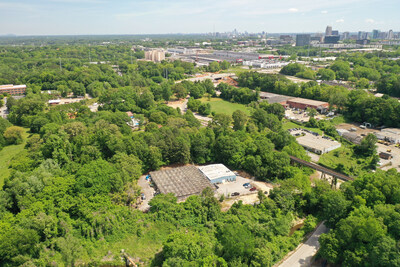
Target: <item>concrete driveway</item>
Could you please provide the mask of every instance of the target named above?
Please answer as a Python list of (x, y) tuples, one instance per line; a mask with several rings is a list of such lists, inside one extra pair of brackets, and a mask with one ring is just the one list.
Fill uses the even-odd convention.
[(145, 198), (139, 206), (138, 209), (142, 211), (147, 211), (149, 208), (150, 210), (149, 202), (154, 196), (155, 190), (153, 189), (155, 188), (150, 186), (150, 182), (145, 179), (146, 177), (146, 175), (144, 175), (140, 177), (138, 181), (138, 184), (141, 188), (141, 192), (144, 194)]
[(327, 233), (329, 229), (322, 222), (316, 229), (309, 239), (298, 247), (293, 253), (277, 266), (282, 267), (300, 267), (311, 266), (312, 259), (319, 249), (320, 245), (318, 239), (322, 233)]

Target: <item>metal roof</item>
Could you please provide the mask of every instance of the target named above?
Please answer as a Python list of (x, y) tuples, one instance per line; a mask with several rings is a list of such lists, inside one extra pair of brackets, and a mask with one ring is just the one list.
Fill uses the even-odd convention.
[(223, 177), (232, 176), (236, 176), (235, 174), (224, 165), (222, 164), (211, 164), (213, 165), (200, 166), (199, 169), (209, 180), (213, 180), (218, 179)]
[(169, 193), (173, 193), (176, 197), (180, 198), (184, 198), (196, 194), (200, 194), (205, 188), (209, 187), (215, 190), (215, 186), (210, 183), (210, 182), (197, 167), (193, 166), (184, 166), (182, 167), (173, 168), (152, 172), (150, 172), (151, 177), (154, 182), (161, 193), (165, 194)]

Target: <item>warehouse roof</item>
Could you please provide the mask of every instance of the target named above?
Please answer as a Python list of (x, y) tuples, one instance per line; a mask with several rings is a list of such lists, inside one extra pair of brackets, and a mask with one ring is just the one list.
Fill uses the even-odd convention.
[(326, 151), (332, 148), (336, 147), (340, 147), (341, 144), (339, 142), (328, 139), (323, 138), (319, 136), (318, 137), (308, 134), (305, 135), (296, 139), (297, 141), (300, 145), (315, 149), (317, 150)]
[(293, 99), (289, 99), (288, 102), (293, 102), (300, 103), (308, 105), (317, 106), (321, 106), (329, 104), (329, 103), (321, 101), (314, 100), (301, 98), (291, 98)]
[(173, 193), (176, 197), (180, 198), (184, 198), (196, 194), (200, 194), (205, 188), (209, 187), (215, 190), (215, 186), (211, 184), (209, 180), (202, 174), (197, 167), (193, 166), (185, 166), (152, 172), (150, 172), (151, 177), (154, 182), (159, 190), (162, 194)]
[(211, 164), (213, 165), (208, 165), (199, 167), (199, 169), (208, 179), (212, 180), (217, 179), (222, 177), (231, 176), (236, 176), (232, 171), (228, 169), (225, 165), (221, 164)]

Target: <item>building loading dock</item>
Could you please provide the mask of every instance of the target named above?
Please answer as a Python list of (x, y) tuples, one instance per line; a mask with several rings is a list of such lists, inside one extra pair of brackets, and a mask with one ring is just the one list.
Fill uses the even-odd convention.
[(199, 195), (204, 189), (208, 187), (215, 191), (215, 187), (210, 181), (197, 167), (193, 166), (184, 166), (182, 167), (172, 168), (158, 171), (150, 172), (151, 179), (152, 179), (160, 193), (164, 194), (173, 193), (177, 197), (179, 201), (183, 201), (188, 197), (192, 195)]
[(326, 138), (319, 136), (315, 136), (311, 134), (307, 134), (303, 136), (296, 139), (298, 143), (302, 146), (307, 150), (317, 154), (322, 154), (327, 153), (333, 150), (341, 147), (341, 143), (332, 140), (328, 138)]
[(213, 165), (200, 166), (199, 169), (209, 180), (212, 184), (223, 183), (227, 181), (235, 181), (236, 179), (236, 175), (224, 165), (222, 164), (211, 164)]

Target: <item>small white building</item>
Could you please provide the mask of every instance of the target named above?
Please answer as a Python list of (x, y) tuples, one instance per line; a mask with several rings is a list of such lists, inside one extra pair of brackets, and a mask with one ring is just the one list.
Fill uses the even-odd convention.
[(199, 169), (210, 181), (210, 182), (214, 184), (219, 183), (223, 183), (227, 181), (236, 181), (236, 175), (224, 165), (222, 164), (211, 164), (213, 165), (200, 166)]
[(50, 105), (58, 105), (62, 102), (61, 101), (60, 99), (55, 99), (57, 100), (49, 100), (48, 103)]
[(344, 133), (348, 133), (349, 131), (345, 129), (338, 129), (336, 130), (339, 135), (339, 136), (343, 136)]

